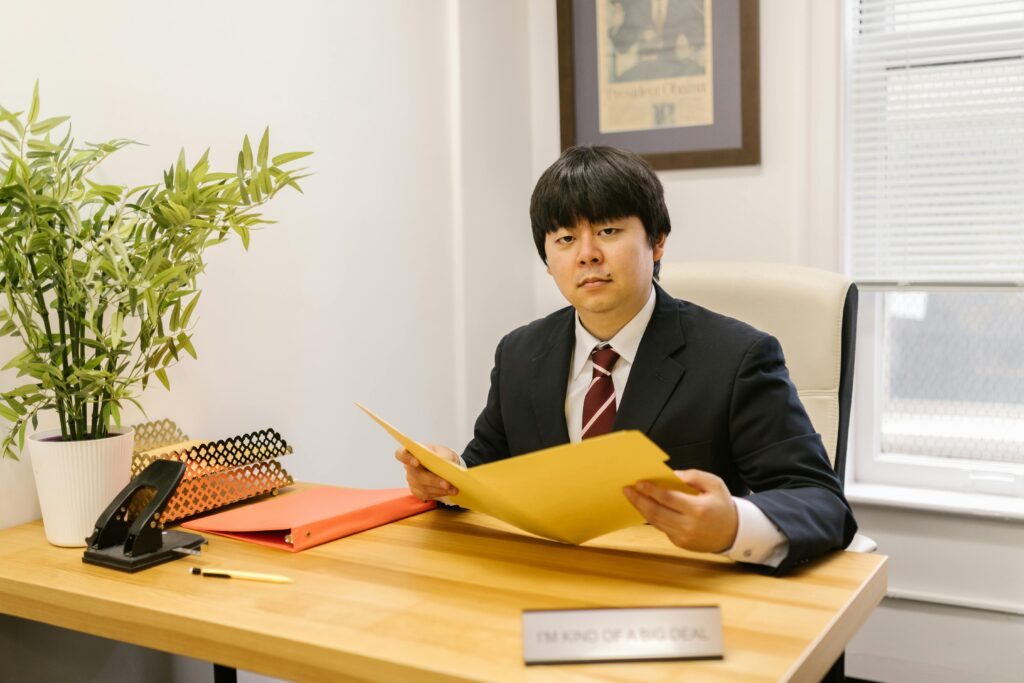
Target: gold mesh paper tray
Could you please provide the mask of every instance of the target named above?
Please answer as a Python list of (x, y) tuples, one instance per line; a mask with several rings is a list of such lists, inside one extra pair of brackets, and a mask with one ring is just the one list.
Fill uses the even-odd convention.
[(162, 524), (271, 492), (293, 483), (292, 478), (276, 459), (293, 452), (292, 447), (272, 428), (215, 441), (192, 440), (171, 420), (161, 420), (136, 425), (132, 477), (136, 476), (156, 459), (169, 459), (186, 463), (186, 470), (183, 478), (160, 518)]

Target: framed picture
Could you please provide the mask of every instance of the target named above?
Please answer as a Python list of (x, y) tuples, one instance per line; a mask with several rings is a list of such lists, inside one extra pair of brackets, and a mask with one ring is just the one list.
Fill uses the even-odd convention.
[(759, 41), (758, 0), (557, 0), (557, 14), (562, 149), (579, 144), (603, 144), (628, 149), (643, 156), (657, 169), (667, 169), (760, 164)]

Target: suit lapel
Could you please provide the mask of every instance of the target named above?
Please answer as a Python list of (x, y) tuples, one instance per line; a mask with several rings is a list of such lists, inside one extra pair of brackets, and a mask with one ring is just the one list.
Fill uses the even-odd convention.
[(617, 408), (614, 430), (636, 429), (647, 433), (685, 373), (685, 369), (672, 355), (685, 345), (677, 302), (656, 284), (657, 300), (654, 312), (642, 339), (622, 398)]
[(574, 311), (570, 308), (567, 315), (557, 323), (546, 341), (545, 348), (531, 360), (530, 390), (534, 415), (541, 441), (541, 448), (568, 443), (569, 439), (565, 418), (565, 400), (572, 349), (574, 342)]

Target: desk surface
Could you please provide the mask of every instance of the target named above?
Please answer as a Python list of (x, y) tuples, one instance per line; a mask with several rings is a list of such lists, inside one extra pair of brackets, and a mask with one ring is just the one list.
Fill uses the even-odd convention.
[[(721, 558), (682, 552), (649, 526), (612, 533), (577, 548), (524, 535), (488, 517), (468, 511), (436, 510), (295, 554), (213, 536), (201, 557), (188, 557), (132, 575), (81, 563), (82, 551), (47, 545), (40, 521), (0, 531), (0, 612), (118, 640), (284, 678), (301, 680), (602, 681), (730, 681), (819, 680), (885, 594), (886, 557), (874, 554), (837, 553), (781, 579), (763, 576)], [(522, 664), (521, 611), (525, 608), (720, 604), (724, 629), (725, 659), (703, 661), (527, 667)], [(203, 578), (186, 573), (194, 565), (289, 574), (296, 582), (284, 585)]]

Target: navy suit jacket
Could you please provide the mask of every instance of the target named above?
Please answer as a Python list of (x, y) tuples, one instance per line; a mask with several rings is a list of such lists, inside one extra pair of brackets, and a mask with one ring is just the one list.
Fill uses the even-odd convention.
[[(734, 496), (745, 496), (765, 513), (789, 540), (789, 552), (776, 572), (782, 573), (820, 554), (847, 546), (857, 528), (840, 483), (827, 457), (820, 435), (815, 432), (791, 381), (778, 340), (744, 323), (672, 297), (656, 285), (656, 307), (642, 339), (618, 408), (613, 429), (640, 429), (668, 454), (671, 469), (697, 468), (720, 476)], [(462, 456), (469, 467), (569, 442), (564, 406), (575, 336), (575, 310), (569, 307), (508, 333), (497, 347), (487, 403), (475, 424), (474, 436)]]

